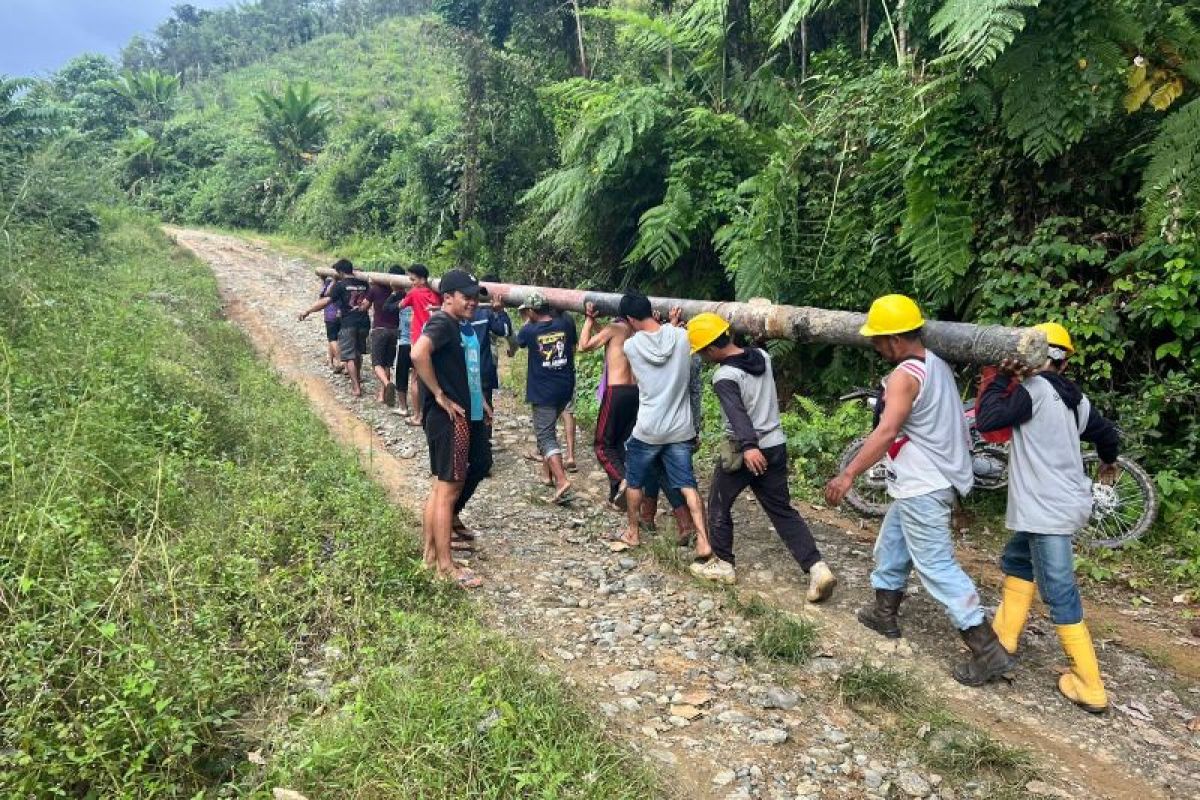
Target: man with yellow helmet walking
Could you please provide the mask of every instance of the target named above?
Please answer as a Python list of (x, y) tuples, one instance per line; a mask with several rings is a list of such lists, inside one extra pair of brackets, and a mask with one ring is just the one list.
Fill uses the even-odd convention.
[(888, 295), (874, 300), (861, 331), (883, 358), (897, 365), (884, 382), (884, 392), (876, 407), (876, 427), (852, 462), (825, 486), (825, 498), (832, 507), (840, 504), (857, 476), (886, 456), (888, 494), (894, 499), (880, 528), (874, 552), (876, 565), (871, 577), (876, 603), (857, 612), (859, 621), (891, 639), (901, 636), (898, 615), (909, 573), (914, 570), (930, 595), (941, 604), (971, 651), (971, 658), (953, 669), (955, 679), (973, 687), (1007, 674), (1015, 664), (986, 621), (976, 587), (956, 560), (950, 530), (951, 514), (956, 495), (967, 495), (974, 483), (968, 431), (957, 386), (949, 366), (922, 343), (924, 319), (914, 300), (902, 295)]
[(692, 563), (691, 570), (696, 577), (727, 583), (735, 582), (732, 509), (735, 499), (749, 487), (801, 569), (809, 575), (808, 601), (821, 602), (829, 597), (838, 581), (824, 562), (807, 524), (791, 504), (788, 474), (789, 464), (771, 361), (767, 352), (754, 347), (741, 348), (732, 341), (729, 323), (716, 314), (705, 312), (696, 316), (686, 325), (693, 354), (699, 353), (705, 360), (719, 364), (713, 375), (713, 386), (721, 407), (725, 438), (711, 484), (707, 508), (710, 543), (715, 557), (703, 562)]
[(1017, 362), (1003, 361), (998, 378), (982, 391), (976, 417), (977, 429), (985, 432), (1012, 427), (1006, 526), (1013, 532), (1000, 560), (1003, 573), (1002, 600), (992, 624), (1005, 651), (1015, 653), (1037, 589), (1048, 608), (1072, 668), (1058, 680), (1063, 695), (1090, 712), (1098, 713), (1107, 709), (1107, 700), (1090, 634), (1083, 620), (1083, 611), (1075, 578), (1072, 543), (1073, 535), (1087, 524), (1092, 510), (1092, 486), (1084, 471), (1080, 450), (1080, 440), (1094, 442), (1102, 464), (1101, 479), (1115, 477), (1120, 436), (1113, 425), (1095, 410), (1080, 389), (1063, 375), (1074, 346), (1064, 326), (1051, 322), (1035, 326), (1047, 335), (1048, 361), (1032, 374)]

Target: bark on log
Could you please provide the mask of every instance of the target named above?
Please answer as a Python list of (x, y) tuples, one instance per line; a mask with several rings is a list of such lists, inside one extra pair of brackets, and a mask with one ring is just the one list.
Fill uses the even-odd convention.
[[(773, 304), (767, 301), (719, 302), (672, 298), (650, 297), (652, 306), (665, 317), (673, 307), (681, 307), (685, 321), (703, 312), (713, 312), (728, 320), (735, 331), (756, 338), (793, 340), (798, 342), (870, 347), (870, 340), (857, 333), (865, 320), (865, 313)], [(1034, 329), (929, 320), (925, 326), (925, 345), (950, 362), (973, 364), (996, 364), (1006, 358), (1016, 358), (1029, 365), (1040, 366), (1047, 358), (1044, 333)], [(540, 292), (553, 308), (583, 313), (587, 302), (593, 303), (600, 314), (611, 317), (617, 313), (622, 294), (483, 282), (491, 297), (499, 295), (506, 306), (517, 307), (533, 292)], [(412, 281), (406, 276), (356, 271), (356, 276), (397, 288), (410, 289)], [(326, 277), (337, 277), (331, 268), (317, 268), (317, 274)], [(430, 284), (436, 289), (439, 281), (431, 278)]]

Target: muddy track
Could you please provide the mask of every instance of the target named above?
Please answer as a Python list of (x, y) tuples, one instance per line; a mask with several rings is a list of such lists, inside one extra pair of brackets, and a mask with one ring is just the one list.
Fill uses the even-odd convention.
[[(568, 510), (548, 505), (521, 455), (530, 440), (524, 407), (502, 391), (498, 405), (495, 470), (468, 511), (468, 522), (483, 531), (484, 546), (472, 565), (487, 579), (477, 598), (482, 612), (498, 628), (534, 647), (548, 666), (576, 686), (623, 742), (660, 764), (679, 797), (794, 797), (986, 796), (986, 786), (952, 786), (895, 738), (895, 725), (835, 703), (833, 681), (839, 671), (866, 660), (911, 674), (958, 717), (1034, 755), (1045, 790), (1072, 797), (1150, 798), (1200, 796), (1200, 734), (1189, 730), (1200, 705), (1200, 689), (1194, 682), (1199, 650), (1175, 633), (1139, 624), (1121, 609), (1089, 604), (1095, 627), (1114, 631), (1099, 653), (1115, 710), (1101, 717), (1086, 716), (1061, 700), (1053, 687), (1061, 657), (1050, 621), (1036, 615), (1024, 640), (1021, 666), (1014, 683), (970, 691), (949, 679), (946, 666), (961, 650), (942, 613), (919, 592), (904, 608), (905, 639), (893, 643), (871, 635), (855, 622), (852, 611), (867, 595), (872, 530), (824, 510), (801, 507), (842, 582), (830, 605), (804, 608), (802, 577), (752, 502), (738, 503), (739, 591), (819, 622), (822, 655), (802, 668), (784, 668), (740, 656), (755, 624), (730, 608), (730, 597), (704, 588), (644, 554), (610, 554), (598, 536), (617, 521), (601, 508), (604, 484), (587, 447), (580, 447), (579, 500)], [(317, 286), (305, 263), (252, 240), (171, 227), (170, 234), (214, 269), (228, 314), (283, 377), (303, 390), (338, 439), (358, 449), (363, 463), (398, 503), (417, 510), (427, 488), (423, 436), (369, 399), (353, 401), (343, 378), (331, 376), (323, 363), (323, 332), (318, 320), (297, 323), (295, 313), (312, 302)], [(967, 561), (984, 588), (996, 585), (987, 554), (969, 554)], [(1140, 641), (1157, 654), (1157, 665), (1136, 650)]]

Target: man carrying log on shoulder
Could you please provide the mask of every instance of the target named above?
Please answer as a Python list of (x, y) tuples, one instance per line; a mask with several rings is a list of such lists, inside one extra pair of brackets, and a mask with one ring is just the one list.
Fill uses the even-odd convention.
[(902, 295), (888, 295), (874, 300), (860, 333), (870, 338), (876, 353), (897, 366), (884, 381), (884, 393), (876, 406), (877, 425), (851, 463), (825, 486), (825, 499), (832, 508), (840, 504), (856, 477), (886, 456), (888, 494), (894, 499), (882, 523), (874, 551), (876, 566), (871, 575), (876, 603), (857, 612), (860, 623), (891, 639), (901, 637), (898, 615), (909, 573), (914, 569), (928, 593), (941, 604), (972, 653), (972, 659), (953, 668), (954, 678), (965, 685), (977, 686), (1010, 673), (1015, 664), (986, 621), (976, 587), (956, 559), (950, 532), (951, 514), (956, 494), (967, 495), (974, 483), (968, 431), (951, 367), (922, 344), (923, 317), (914, 300)]
[(811, 577), (806, 599), (814, 604), (829, 598), (838, 581), (823, 559), (806, 523), (791, 503), (788, 458), (771, 359), (763, 349), (737, 346), (730, 335), (730, 324), (718, 315), (708, 312), (697, 315), (687, 326), (692, 351), (719, 365), (713, 376), (714, 389), (721, 407), (725, 440), (711, 482), (708, 506), (708, 521), (714, 557), (703, 564), (692, 564), (691, 574), (704, 579), (730, 584), (735, 582), (732, 509), (736, 498), (749, 487), (801, 569)]
[(1030, 370), (1015, 360), (1003, 361), (997, 378), (982, 391), (975, 422), (981, 433), (1011, 428), (1011, 447), (1006, 526), (1013, 532), (1001, 556), (1003, 579), (1001, 602), (992, 625), (1004, 649), (1014, 655), (1037, 589), (1046, 605), (1072, 668), (1059, 678), (1058, 689), (1067, 698), (1091, 713), (1105, 712), (1108, 705), (1092, 640), (1083, 618), (1083, 610), (1074, 571), (1072, 537), (1089, 522), (1092, 511), (1092, 484), (1085, 473), (1080, 452), (1080, 439), (1094, 443), (1102, 463), (1100, 480), (1109, 481), (1116, 479), (1120, 437), (1114, 425), (1097, 412), (1082, 391), (1064, 375), (1068, 359), (1075, 351), (1068, 331), (1056, 322), (1034, 326), (1047, 334), (1049, 359), (1040, 369)]

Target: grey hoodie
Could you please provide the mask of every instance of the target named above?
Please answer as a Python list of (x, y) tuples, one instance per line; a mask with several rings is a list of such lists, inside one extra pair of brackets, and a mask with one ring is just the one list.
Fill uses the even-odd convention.
[(632, 436), (645, 443), (659, 445), (690, 441), (696, 435), (689, 396), (689, 383), (691, 371), (690, 345), (685, 329), (663, 324), (656, 333), (639, 332), (625, 341), (623, 348), (638, 382), (639, 392), (639, 408), (637, 421)]

